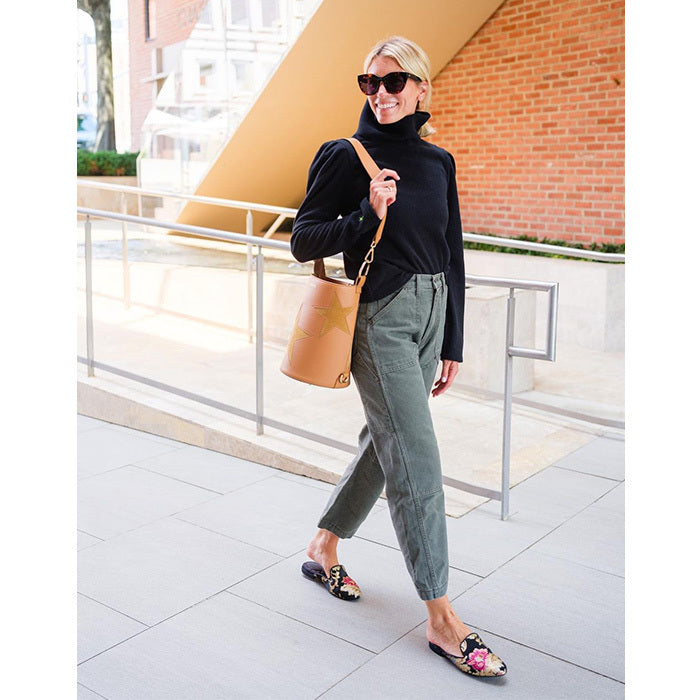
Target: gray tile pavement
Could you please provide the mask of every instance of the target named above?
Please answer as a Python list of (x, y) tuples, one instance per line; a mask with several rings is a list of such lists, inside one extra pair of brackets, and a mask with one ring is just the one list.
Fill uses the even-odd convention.
[(523, 700), (624, 698), (624, 442), (601, 437), (526, 480), (511, 491), (511, 518), (502, 523), (499, 502), (488, 502), (458, 519), (448, 518), (451, 563), (450, 596), (457, 611), (506, 661), (510, 670), (504, 679), (483, 680), (466, 677), (429, 650), (425, 638), (425, 607), (415, 593), (396, 542), (386, 502), (381, 499), (355, 537), (340, 543), (341, 560), (363, 589), (363, 599), (353, 603), (339, 601), (300, 574), (306, 546), (332, 487), (323, 483), (79, 415), (78, 610), (78, 698), (197, 700), (220, 698), (432, 698), (465, 695)]
[(610, 438), (601, 437), (587, 444), (556, 462), (557, 466), (565, 468), (618, 480), (624, 480), (624, 453), (625, 445), (624, 441)]

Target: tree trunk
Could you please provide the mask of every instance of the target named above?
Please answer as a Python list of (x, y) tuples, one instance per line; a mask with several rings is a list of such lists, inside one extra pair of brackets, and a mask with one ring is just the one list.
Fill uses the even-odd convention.
[(111, 29), (110, 0), (78, 0), (78, 8), (87, 12), (93, 20), (95, 27), (97, 75), (97, 121), (98, 127), (95, 150), (116, 150), (114, 114), (113, 79)]

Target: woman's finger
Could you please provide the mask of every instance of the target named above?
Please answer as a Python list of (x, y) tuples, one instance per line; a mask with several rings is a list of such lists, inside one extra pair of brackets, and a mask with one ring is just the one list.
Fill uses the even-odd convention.
[(396, 171), (388, 168), (385, 168), (380, 170), (376, 176), (371, 180), (372, 183), (377, 182), (382, 182), (390, 178), (399, 181), (400, 177)]
[(459, 363), (452, 360), (443, 360), (442, 369), (439, 379), (435, 383), (432, 393), (434, 397), (438, 396), (446, 391), (451, 385), (459, 369)]

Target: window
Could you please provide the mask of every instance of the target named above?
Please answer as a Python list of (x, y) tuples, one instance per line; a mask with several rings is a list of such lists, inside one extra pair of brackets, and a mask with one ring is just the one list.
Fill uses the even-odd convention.
[(248, 7), (248, 0), (230, 0), (229, 5), (229, 22), (230, 26), (249, 29), (250, 21)]
[(281, 13), (280, 0), (261, 0), (262, 26), (266, 28), (270, 28), (279, 27), (281, 23)]
[(212, 86), (212, 80), (214, 73), (214, 66), (212, 62), (199, 62), (199, 88), (210, 89)]
[(240, 94), (253, 92), (255, 88), (255, 76), (253, 62), (242, 60), (232, 60), (231, 65), (233, 70), (234, 82), (233, 92)]
[(197, 24), (201, 25), (212, 26), (212, 17), (211, 0), (209, 0), (203, 8), (197, 21)]

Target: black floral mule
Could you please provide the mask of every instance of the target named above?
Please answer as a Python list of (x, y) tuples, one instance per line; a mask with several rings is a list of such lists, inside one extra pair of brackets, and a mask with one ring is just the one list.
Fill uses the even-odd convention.
[(436, 644), (429, 642), (429, 648), (437, 654), (446, 658), (461, 671), (470, 675), (482, 677), (496, 677), (505, 675), (507, 671), (506, 664), (486, 646), (477, 633), (472, 632), (460, 643), (461, 656), (454, 656), (446, 652)]
[(310, 579), (321, 582), (333, 596), (346, 600), (356, 600), (360, 598), (361, 592), (357, 584), (347, 573), (344, 567), (340, 564), (335, 565), (330, 569), (329, 576), (326, 576), (325, 571), (321, 565), (312, 561), (303, 562), (301, 569), (303, 574)]

